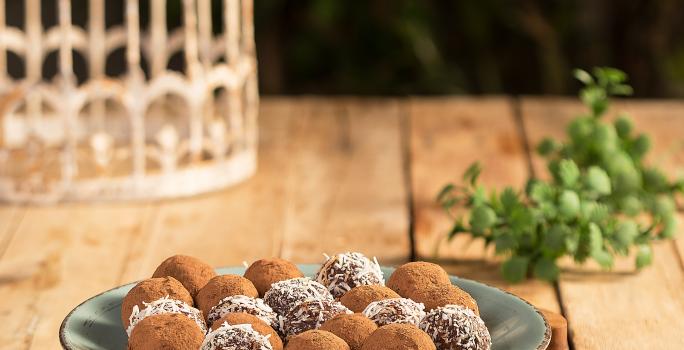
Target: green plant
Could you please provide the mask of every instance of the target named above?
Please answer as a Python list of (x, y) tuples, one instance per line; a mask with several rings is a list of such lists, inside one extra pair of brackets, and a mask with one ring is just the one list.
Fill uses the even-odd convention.
[(584, 84), (579, 96), (590, 112), (573, 120), (567, 127), (567, 140), (563, 142), (545, 138), (537, 147), (537, 152), (546, 159), (550, 176), (549, 180), (531, 179), (523, 193), (508, 186), (500, 193), (487, 190), (476, 182), (481, 169), (478, 163), (471, 165), (464, 174), (465, 185), (448, 184), (438, 195), (438, 201), (447, 212), (452, 213), (455, 207), (467, 207), (469, 216), (456, 218), (455, 223), (449, 234), (449, 240), (458, 234), (469, 233), (472, 237), (484, 239), (486, 245), (494, 244), (496, 254), (508, 256), (502, 265), (503, 277), (512, 282), (520, 281), (531, 274), (535, 277), (552, 281), (559, 276), (558, 258), (571, 255), (578, 264), (591, 258), (607, 269), (612, 268), (614, 255), (628, 255), (631, 251), (636, 250), (636, 268), (640, 269), (652, 262), (652, 241), (671, 238), (676, 231), (675, 194), (684, 191), (684, 181), (670, 182), (659, 169), (646, 165), (643, 160), (650, 147), (650, 139), (645, 134), (635, 134), (630, 119), (621, 115), (612, 123), (602, 118), (608, 109), (610, 95), (631, 95), (632, 89), (625, 82), (627, 78), (623, 72), (610, 68), (595, 68), (593, 76), (584, 70), (577, 70), (574, 76)]

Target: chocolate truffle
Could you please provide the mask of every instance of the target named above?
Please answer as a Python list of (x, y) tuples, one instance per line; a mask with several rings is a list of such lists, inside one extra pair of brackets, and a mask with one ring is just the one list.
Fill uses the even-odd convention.
[(264, 294), (264, 302), (270, 306), (278, 315), (283, 316), (293, 307), (305, 300), (310, 299), (333, 300), (332, 296), (329, 292), (323, 285), (308, 278), (295, 278), (274, 283), (271, 288)]
[(325, 322), (340, 314), (348, 313), (351, 314), (352, 312), (340, 303), (333, 300), (319, 299), (311, 299), (300, 303), (291, 309), (282, 320), (282, 329), (284, 336), (289, 337), (313, 329), (317, 329)]
[(164, 260), (156, 269), (152, 277), (163, 277), (170, 276), (181, 282), (184, 286), (194, 298), (201, 288), (212, 278), (217, 275), (211, 266), (196, 258), (183, 255), (175, 255)]
[(394, 271), (387, 282), (387, 286), (403, 297), (408, 298), (412, 298), (412, 292), (417, 288), (423, 288), (430, 285), (451, 284), (450, 278), (444, 269), (435, 264), (426, 262), (410, 262), (401, 266)]
[(351, 348), (341, 338), (329, 332), (320, 330), (309, 330), (298, 335), (291, 337), (285, 349), (288, 350), (348, 350)]
[(397, 350), (437, 350), (429, 335), (428, 335), (414, 325), (404, 324), (391, 324), (379, 328), (369, 336), (362, 346), (361, 350), (384, 350), (388, 349)]
[(362, 254), (357, 252), (347, 252), (330, 257), (321, 267), (316, 276), (316, 280), (328, 288), (334, 298), (339, 298), (354, 287), (364, 285), (384, 285), (384, 279), (382, 271), (376, 259), (371, 260)]
[(227, 297), (237, 295), (242, 295), (255, 298), (258, 297), (258, 292), (252, 283), (244, 277), (237, 275), (221, 275), (213, 278), (198, 292), (195, 298), (196, 304), (201, 311), (207, 316), (210, 312), (212, 307), (218, 305), (221, 300)]
[(150, 303), (143, 302), (144, 308), (140, 309), (136, 304), (133, 308), (130, 319), (130, 324), (126, 330), (129, 336), (141, 321), (151, 316), (163, 314), (181, 314), (195, 322), (200, 329), (204, 332), (206, 332), (206, 325), (201, 311), (181, 301), (172, 299), (165, 297), (163, 297)]
[(336, 335), (345, 341), (349, 346), (351, 350), (360, 350), (363, 343), (378, 327), (374, 322), (363, 315), (357, 313), (355, 314), (340, 314), (325, 322), (320, 328), (322, 330), (328, 331)]
[(231, 325), (225, 321), (212, 331), (207, 334), (201, 346), (200, 350), (235, 350), (239, 349), (260, 350), (274, 350), (269, 340), (269, 336), (262, 335), (249, 324)]
[(211, 327), (210, 332), (216, 329), (226, 321), (229, 325), (250, 324), (254, 330), (263, 335), (268, 337), (270, 343), (274, 350), (283, 350), (283, 343), (276, 331), (260, 319), (253, 315), (242, 312), (237, 313), (229, 313), (220, 319)]
[(366, 286), (360, 286), (356, 287), (344, 294), (340, 300), (340, 302), (354, 312), (362, 312), (372, 302), (386, 299), (399, 298), (401, 297), (390, 288), (380, 285), (370, 285)]
[(121, 309), (121, 319), (125, 329), (130, 325), (130, 317), (134, 306), (138, 306), (139, 309), (144, 308), (143, 302), (150, 303), (164, 297), (181, 301), (193, 307), (193, 300), (189, 292), (185, 289), (181, 283), (172, 277), (164, 277), (160, 278), (153, 278), (141, 281), (132, 288), (123, 299)]
[(379, 326), (397, 323), (418, 325), (423, 317), (425, 316), (424, 305), (416, 302), (410, 299), (402, 298), (380, 300), (372, 303), (363, 311), (364, 315), (372, 320)]
[(412, 294), (412, 299), (417, 302), (424, 303), (426, 311), (432, 310), (438, 307), (442, 307), (448, 305), (461, 305), (469, 308), (477, 315), (479, 315), (479, 311), (478, 306), (475, 300), (471, 295), (454, 285), (448, 284), (450, 285), (434, 285), (423, 288), (416, 289)]
[(474, 314), (472, 310), (466, 307), (458, 305), (448, 305), (446, 306), (437, 308), (428, 313), (424, 319), (420, 322), (420, 328), (432, 337), (433, 341), (439, 349), (452, 350), (489, 350), (491, 347), (491, 339), (487, 327), (481, 318)]
[(204, 337), (204, 332), (191, 320), (183, 315), (175, 314), (163, 314), (148, 317), (141, 321), (134, 329), (129, 339), (128, 346), (128, 350), (198, 350), (202, 344)]
[(280, 258), (271, 258), (269, 259), (263, 259), (256, 261), (250, 265), (244, 273), (244, 277), (250, 280), (255, 286), (259, 293), (259, 295), (263, 297), (266, 292), (270, 289), (272, 284), (281, 281), (296, 278), (304, 277), (303, 273), (299, 270), (295, 264)]
[(230, 313), (235, 313), (244, 312), (256, 316), (270, 326), (276, 326), (278, 323), (278, 318), (276, 313), (272, 310), (270, 306), (266, 305), (262, 299), (258, 298), (254, 298), (242, 295), (234, 295), (222, 299), (216, 306), (212, 307), (207, 316), (207, 321), (210, 324), (226, 315)]

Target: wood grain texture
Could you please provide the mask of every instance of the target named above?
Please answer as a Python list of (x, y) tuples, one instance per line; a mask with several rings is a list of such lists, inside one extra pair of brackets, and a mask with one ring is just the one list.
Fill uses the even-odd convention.
[(498, 266), (490, 251), (485, 252), (482, 242), (470, 242), (470, 238), (462, 236), (448, 243), (444, 239), (453, 222), (435, 202), (435, 196), (447, 182), (460, 183), (463, 171), (474, 161), (480, 161), (483, 167), (481, 178), (483, 184), (496, 189), (508, 186), (522, 187), (528, 178), (528, 166), (522, 140), (516, 125), (511, 102), (508, 98), (435, 98), (411, 100), (409, 107), (411, 182), (414, 212), (416, 248), (420, 259), (432, 259), (441, 264), (452, 274), (480, 281), (506, 289), (538, 306), (558, 312), (559, 307), (553, 286), (545, 282), (533, 281), (513, 285), (506, 283), (501, 279)]
[[(577, 349), (636, 348), (665, 349), (679, 348), (684, 341), (684, 301), (681, 297), (681, 291), (684, 286), (684, 273), (676, 245), (671, 241), (654, 245), (654, 264), (638, 273), (634, 273), (633, 259), (617, 259), (615, 272), (598, 272), (593, 268), (575, 268), (562, 274), (559, 284), (561, 298), (569, 324), (572, 339)], [(621, 101), (613, 105), (609, 118), (614, 117), (616, 111), (628, 111), (634, 119), (638, 130), (651, 134), (653, 139), (653, 156), (649, 160), (665, 168), (672, 176), (675, 171), (682, 153), (667, 153), (668, 149), (684, 138), (684, 128), (674, 126), (684, 124), (680, 118), (683, 114), (682, 103), (666, 101), (651, 102), (635, 101)], [(533, 146), (545, 136), (562, 137), (565, 124), (575, 115), (584, 110), (578, 103), (565, 99), (523, 99), (521, 110), (529, 141)], [(545, 173), (542, 160), (536, 157), (533, 161), (537, 173)]]

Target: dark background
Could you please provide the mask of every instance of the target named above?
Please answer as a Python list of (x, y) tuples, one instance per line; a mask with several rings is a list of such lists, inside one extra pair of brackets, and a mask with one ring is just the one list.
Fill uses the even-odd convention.
[[(572, 94), (579, 85), (573, 81), (571, 71), (573, 67), (614, 66), (627, 71), (638, 96), (651, 97), (684, 97), (684, 1), (674, 0), (530, 0), (526, 1), (480, 0), (255, 0), (255, 18), (261, 92), (267, 94), (352, 94), (375, 95), (442, 94)], [(7, 1), (7, 18), (11, 25), (22, 26), (23, 0)], [(109, 24), (122, 20), (123, 0), (107, 0)], [(87, 16), (87, 0), (72, 0), (74, 23), (85, 23)], [(170, 28), (181, 23), (180, 0), (169, 0), (168, 12)], [(44, 0), (43, 19), (46, 26), (55, 25), (55, 0)], [(108, 65), (109, 74), (119, 74), (123, 69), (123, 50)], [(44, 73), (48, 78), (54, 74), (57, 56), (53, 54), (45, 64)], [(21, 63), (10, 57), (12, 73), (20, 76), (23, 69)], [(76, 57), (77, 73), (83, 78), (84, 66), (80, 59)], [(180, 54), (170, 66), (182, 70), (182, 58)], [(148, 1), (141, 1), (142, 18), (145, 23)], [(216, 10), (220, 11), (220, 0), (214, 0)]]

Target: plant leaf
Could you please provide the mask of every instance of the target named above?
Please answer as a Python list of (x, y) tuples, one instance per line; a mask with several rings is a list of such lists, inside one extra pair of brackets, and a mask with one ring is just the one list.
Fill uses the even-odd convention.
[(546, 257), (543, 257), (534, 263), (534, 276), (540, 279), (549, 281), (553, 281), (557, 280), (559, 273), (559, 269), (554, 260)]
[(637, 247), (636, 266), (637, 269), (641, 269), (651, 264), (652, 262), (652, 248), (648, 245), (641, 245)]
[(608, 175), (604, 170), (597, 166), (590, 166), (587, 172), (586, 179), (586, 184), (589, 189), (594, 191), (601, 195), (607, 195), (611, 193), (611, 181)]
[(504, 278), (508, 281), (514, 283), (519, 282), (525, 279), (527, 273), (529, 262), (529, 258), (521, 256), (512, 256), (502, 264), (502, 273)]
[(464, 173), (463, 178), (464, 181), (470, 183), (471, 186), (475, 186), (476, 183), (479, 176), (481, 172), (481, 167), (479, 162), (475, 162), (470, 165)]

